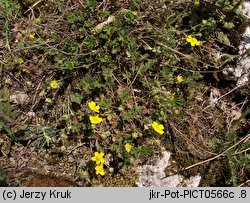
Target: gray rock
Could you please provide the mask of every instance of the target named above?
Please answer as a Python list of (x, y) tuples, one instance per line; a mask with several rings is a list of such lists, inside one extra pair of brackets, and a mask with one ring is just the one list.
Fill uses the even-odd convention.
[(162, 153), (162, 157), (160, 157), (152, 164), (146, 164), (139, 168), (138, 168), (137, 172), (139, 173), (139, 180), (136, 184), (140, 187), (191, 187), (196, 187), (199, 185), (201, 178), (199, 174), (195, 176), (188, 179), (185, 179), (182, 175), (176, 174), (174, 174), (168, 177), (165, 177), (165, 170), (167, 166), (172, 165), (169, 161), (171, 154), (171, 153), (166, 151)]

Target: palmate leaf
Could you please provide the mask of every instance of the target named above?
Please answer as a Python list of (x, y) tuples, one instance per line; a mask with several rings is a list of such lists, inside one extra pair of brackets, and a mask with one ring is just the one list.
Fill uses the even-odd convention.
[(92, 77), (94, 76), (87, 75), (82, 81), (77, 84), (77, 86), (79, 90), (83, 90), (88, 93), (91, 92), (89, 91), (96, 88), (100, 88), (103, 87), (103, 84), (100, 83), (97, 77)]
[(7, 88), (4, 88), (0, 90), (0, 99), (4, 101), (7, 101), (8, 100), (10, 96), (9, 92)]
[(5, 122), (4, 121), (0, 119), (0, 131), (4, 131), (7, 132), (11, 139), (14, 140), (15, 138), (9, 126), (5, 124)]
[(238, 161), (238, 163), (241, 167), (242, 166), (247, 169), (250, 169), (250, 154), (245, 154), (247, 155), (241, 155)]
[(10, 117), (12, 116), (11, 105), (7, 102), (0, 102), (0, 114), (2, 112), (5, 116)]
[(77, 104), (81, 104), (83, 97), (81, 94), (77, 93), (73, 94), (71, 96), (71, 101), (77, 103)]
[(226, 36), (223, 32), (219, 32), (217, 38), (218, 36), (218, 40), (223, 43), (229, 46), (230, 46), (230, 41), (227, 36), (227, 34)]

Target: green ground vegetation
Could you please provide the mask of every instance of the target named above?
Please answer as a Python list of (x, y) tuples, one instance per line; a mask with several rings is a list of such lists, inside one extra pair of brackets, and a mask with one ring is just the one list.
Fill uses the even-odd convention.
[[(169, 149), (174, 155), (180, 167), (185, 167), (220, 153), (236, 143), (250, 132), (240, 131), (242, 120), (249, 128), (247, 105), (242, 110), (245, 114), (235, 120), (238, 124), (226, 125), (226, 117), (218, 107), (209, 107), (208, 95), (212, 74), (207, 77), (208, 73), (219, 72), (228, 64), (234, 64), (238, 57), (238, 46), (241, 40), (241, 35), (247, 23), (246, 19), (238, 8), (243, 1), (224, 0), (182, 1), (161, 0), (157, 1), (143, 0), (114, 0), (110, 1), (88, 0), (50, 0), (28, 1), (0, 0), (0, 57), (0, 97), (0, 130), (8, 135), (12, 141), (30, 147), (35, 146), (37, 150), (45, 149), (49, 151), (57, 148), (63, 156), (67, 156), (67, 150), (72, 144), (80, 141), (87, 152), (85, 159), (78, 168), (81, 178), (91, 182), (95, 179), (100, 181), (108, 176), (113, 177), (131, 170), (135, 166), (144, 163), (153, 155)], [(238, 185), (249, 178), (249, 155), (244, 150), (249, 149), (249, 142), (241, 142), (226, 153), (221, 163), (228, 165), (224, 182), (220, 183), (222, 175), (213, 182), (204, 184)], [(9, 100), (15, 91), (21, 91), (28, 95), (25, 101), (13, 103)], [(208, 172), (205, 165), (199, 172), (203, 174)], [(104, 153), (98, 157), (93, 152)], [(186, 157), (179, 151), (186, 151)], [(14, 119), (19, 124), (11, 123)], [(194, 147), (194, 142), (201, 147)], [(212, 122), (219, 121), (217, 126)], [(187, 176), (193, 173), (186, 171)]]

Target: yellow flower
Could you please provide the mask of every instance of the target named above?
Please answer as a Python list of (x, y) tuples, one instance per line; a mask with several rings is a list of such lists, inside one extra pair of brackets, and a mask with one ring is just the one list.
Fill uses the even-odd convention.
[(30, 40), (34, 40), (35, 38), (35, 33), (30, 33), (32, 34), (28, 34), (30, 35), (28, 36)]
[(50, 86), (51, 88), (55, 89), (59, 87), (59, 85), (57, 81), (56, 80), (52, 80), (54, 81), (51, 81)]
[(88, 105), (91, 110), (99, 113), (100, 106), (96, 105), (97, 104), (93, 101), (89, 102), (88, 101)]
[(138, 137), (142, 137), (142, 133), (138, 132), (133, 132), (132, 135), (132, 137), (136, 139)]
[(83, 170), (82, 173), (83, 176), (88, 176), (88, 172)]
[(131, 151), (132, 145), (128, 143), (126, 143), (125, 146), (125, 150), (129, 153)]
[(193, 46), (199, 46), (200, 44), (200, 42), (195, 38), (193, 38), (190, 34), (186, 39), (186, 41), (190, 43), (192, 47)]
[(19, 65), (20, 63), (21, 65), (24, 61), (23, 58), (18, 58)]
[(203, 25), (207, 24), (207, 20), (204, 20), (203, 18), (202, 23), (203, 24), (205, 24)]
[(35, 21), (35, 23), (39, 24), (40, 22), (41, 24), (41, 19), (40, 18), (36, 18)]
[(98, 116), (100, 115), (96, 115), (94, 116), (89, 116), (90, 122), (93, 124), (97, 124), (101, 123), (103, 119)]
[(52, 102), (51, 98), (46, 98), (45, 101), (46, 103), (51, 104)]
[(98, 165), (95, 167), (96, 173), (97, 176), (99, 174), (103, 176), (105, 173), (104, 168), (103, 170), (103, 165), (101, 164), (102, 165)]
[(139, 133), (136, 132), (132, 133), (132, 137), (135, 138), (139, 137), (138, 136), (138, 134)]
[(200, 2), (199, 4), (199, 0), (194, 0), (194, 4), (195, 6), (199, 6)]
[(105, 162), (104, 157), (103, 159), (104, 153), (103, 152), (97, 153), (99, 152), (95, 152), (94, 155), (95, 156), (91, 158), (91, 160), (96, 162), (96, 165), (100, 165), (101, 163), (101, 165)]
[(180, 83), (184, 81), (182, 76), (180, 75), (177, 76), (177, 81)]
[(169, 99), (171, 102), (174, 101), (175, 97), (175, 93), (174, 93), (170, 95), (169, 98)]
[(164, 126), (162, 124), (155, 122), (153, 122), (152, 125), (153, 128), (157, 133), (162, 134), (164, 133)]
[(178, 115), (180, 114), (180, 111), (177, 109), (175, 109), (174, 112), (177, 116)]

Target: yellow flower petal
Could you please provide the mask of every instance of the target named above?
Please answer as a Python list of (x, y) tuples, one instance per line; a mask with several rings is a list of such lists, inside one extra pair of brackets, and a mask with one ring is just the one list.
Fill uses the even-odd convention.
[(169, 99), (171, 102), (174, 101), (175, 97), (175, 93), (169, 95)]
[(177, 116), (178, 115), (180, 114), (180, 111), (177, 109), (175, 109), (174, 112)]
[(193, 38), (190, 34), (186, 39), (186, 41), (190, 43), (192, 47), (193, 46), (199, 46), (200, 44), (200, 42), (195, 38)]
[(98, 116), (100, 115), (91, 116), (90, 114), (89, 118), (91, 123), (93, 124), (97, 124), (101, 123), (103, 119)]
[(46, 103), (51, 104), (52, 102), (51, 98), (46, 98), (45, 101)]
[(132, 145), (128, 143), (126, 143), (125, 146), (125, 150), (129, 153), (131, 151), (132, 147)]
[(30, 35), (28, 36), (30, 40), (34, 40), (35, 38), (35, 33), (30, 33), (32, 34), (28, 34)]
[(152, 125), (153, 128), (157, 133), (162, 134), (164, 133), (164, 126), (163, 125), (156, 122), (153, 122)]
[(182, 76), (180, 75), (177, 76), (177, 81), (180, 83), (184, 81)]
[(97, 176), (99, 174), (103, 176), (105, 173), (104, 168), (103, 170), (103, 165), (101, 164), (102, 165), (97, 165), (95, 168)]
[(51, 81), (50, 86), (51, 88), (55, 89), (59, 87), (59, 85), (57, 81), (56, 80), (52, 80), (54, 81)]
[(96, 112), (99, 113), (100, 106), (96, 105), (97, 104), (93, 101), (89, 102), (88, 101), (88, 105), (91, 110)]
[(203, 18), (202, 23), (203, 24), (205, 24), (203, 25), (207, 24), (207, 20), (204, 20)]
[(94, 155), (95, 156), (90, 159), (93, 161), (95, 161), (97, 165), (103, 164), (105, 161), (103, 157), (104, 155), (104, 154), (102, 151), (101, 153), (95, 152)]
[(40, 18), (36, 18), (35, 21), (35, 23), (39, 24), (40, 22), (41, 24), (41, 19)]
[(82, 173), (83, 176), (88, 176), (88, 172), (83, 170)]
[(21, 65), (24, 61), (23, 58), (18, 58), (19, 65), (20, 63)]
[(137, 138), (138, 137), (138, 133), (137, 132), (133, 132), (132, 135), (133, 138)]
[(199, 6), (200, 2), (199, 4), (199, 0), (194, 0), (194, 4), (195, 6)]

